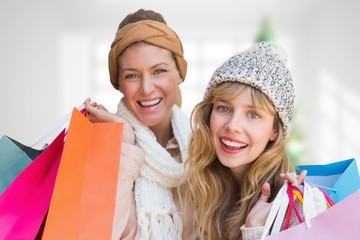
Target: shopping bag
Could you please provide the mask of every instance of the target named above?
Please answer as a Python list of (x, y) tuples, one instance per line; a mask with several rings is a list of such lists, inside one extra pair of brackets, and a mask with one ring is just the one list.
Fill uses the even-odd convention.
[(53, 193), (42, 237), (42, 239), (48, 240), (65, 239), (69, 240), (76, 239), (111, 239), (112, 229), (114, 214), (119, 167), (123, 125), (122, 123), (91, 123), (85, 116), (75, 109), (74, 109), (71, 117), (69, 129), (65, 143), (63, 154), (59, 168)]
[(360, 189), (360, 180), (359, 173), (355, 159), (348, 159), (328, 164), (318, 165), (301, 165), (296, 167), (296, 171), (300, 172), (303, 170), (307, 170), (307, 176), (306, 178), (308, 183), (315, 185), (319, 187), (327, 193), (333, 201), (337, 203), (348, 196), (355, 191)]
[(14, 181), (14, 180), (36, 157), (42, 153), (42, 150), (35, 149), (25, 145), (5, 135), (0, 139), (0, 194), (8, 187), (10, 183)]
[(355, 240), (359, 239), (360, 233), (360, 229), (358, 225), (358, 222), (360, 218), (360, 210), (359, 206), (360, 200), (360, 191), (357, 190), (343, 200), (311, 219), (311, 228), (308, 228), (305, 223), (301, 223), (286, 230), (266, 237), (265, 240), (286, 240), (290, 239), (295, 240), (320, 240), (318, 239), (335, 240), (343, 239), (350, 240)]
[(12, 240), (14, 239), (31, 240), (35, 238), (40, 228), (46, 214), (49, 206), (57, 172), (64, 144), (65, 131), (62, 131), (48, 147), (27, 167), (17, 177), (6, 189), (0, 196), (0, 239)]
[[(309, 228), (311, 228), (311, 219), (317, 215), (315, 199), (313, 195), (313, 188), (319, 188), (311, 186), (305, 181), (302, 186), (294, 186), (286, 181), (281, 188), (278, 193), (273, 202), (268, 216), (266, 220), (263, 233), (261, 239), (264, 240), (267, 235), (271, 235), (276, 234), (289, 228), (291, 220), (296, 222), (292, 223), (292, 225), (305, 222), (305, 225)], [(335, 204), (326, 193), (320, 190), (320, 191), (324, 196), (328, 207), (332, 207)], [(301, 206), (300, 210), (295, 203), (295, 197)], [(295, 218), (291, 216), (294, 215), (297, 221), (291, 219)]]

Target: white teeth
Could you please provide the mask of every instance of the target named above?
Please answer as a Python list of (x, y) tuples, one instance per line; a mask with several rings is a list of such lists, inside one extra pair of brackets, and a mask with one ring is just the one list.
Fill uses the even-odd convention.
[(144, 106), (152, 106), (157, 104), (162, 100), (160, 99), (161, 98), (149, 101), (140, 101), (141, 105)]
[(223, 139), (221, 140), (223, 144), (232, 148), (239, 148), (244, 147), (247, 145), (245, 144), (241, 144), (237, 142), (233, 142), (228, 140)]

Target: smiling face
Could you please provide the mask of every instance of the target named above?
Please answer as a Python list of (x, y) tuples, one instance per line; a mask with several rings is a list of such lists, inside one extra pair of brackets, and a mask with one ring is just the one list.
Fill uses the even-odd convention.
[(214, 143), (217, 156), (220, 162), (225, 166), (231, 169), (235, 176), (240, 176), (259, 155), (263, 152), (269, 141), (274, 140), (277, 134), (274, 128), (274, 115), (267, 110), (260, 107), (260, 103), (255, 105), (252, 99), (250, 88), (246, 88), (242, 93), (230, 98), (227, 96), (220, 99), (215, 99), (213, 103), (213, 107), (210, 118), (210, 127)]
[(143, 124), (151, 128), (162, 127), (165, 129), (169, 128), (172, 112), (171, 110), (176, 101), (178, 86), (182, 81), (174, 59), (172, 53), (168, 50), (146, 43), (138, 43), (128, 47), (121, 55), (118, 59), (119, 75), (119, 90), (123, 93), (126, 106)]

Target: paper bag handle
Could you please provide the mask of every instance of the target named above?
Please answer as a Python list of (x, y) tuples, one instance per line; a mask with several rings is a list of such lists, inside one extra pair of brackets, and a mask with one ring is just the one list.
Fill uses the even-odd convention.
[[(280, 231), (281, 223), (279, 228), (279, 221), (281, 222), (285, 215), (285, 212), (279, 210), (283, 207), (285, 206), (285, 211), (289, 201), (286, 191), (288, 182), (286, 181), (281, 188), (273, 201), (269, 214), (266, 221), (261, 239), (262, 240), (264, 240), (267, 235), (270, 231), (270, 229), (273, 224), (274, 223), (273, 231), (272, 232), (276, 231)], [(281, 216), (279, 215), (284, 214)]]
[[(282, 223), (286, 214), (286, 210), (289, 204), (289, 197), (287, 193), (288, 184), (287, 180), (278, 193), (274, 200), (267, 219), (265, 223), (264, 230), (262, 235), (261, 240), (264, 240), (270, 231), (271, 226), (273, 226), (271, 234), (278, 233), (281, 229)], [(304, 182), (303, 199), (303, 211), (305, 222), (307, 228), (311, 228), (311, 219), (317, 215), (315, 205), (313, 194), (310, 185), (306, 182)]]
[(311, 224), (310, 220), (317, 215), (315, 205), (313, 194), (311, 187), (307, 182), (304, 182), (304, 187), (303, 206), (303, 212), (306, 226), (309, 228), (311, 228)]
[[(72, 112), (72, 111), (70, 112), (61, 118), (52, 126), (39, 136), (36, 139), (35, 138), (30, 146), (31, 147), (33, 147), (38, 144), (42, 142), (53, 134), (57, 132), (59, 129), (63, 128), (67, 128), (69, 124)], [(75, 108), (77, 108), (80, 111), (84, 111), (85, 107), (85, 105), (84, 103)]]

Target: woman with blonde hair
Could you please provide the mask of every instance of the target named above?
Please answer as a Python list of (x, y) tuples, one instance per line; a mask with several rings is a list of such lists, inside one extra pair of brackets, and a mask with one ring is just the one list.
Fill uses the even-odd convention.
[[(208, 85), (203, 101), (196, 105), (191, 115), (193, 133), (190, 142), (184, 185), (189, 191), (184, 196), (186, 206), (194, 209), (192, 216), (194, 220), (194, 234), (199, 239), (260, 239), (267, 216), (271, 206), (271, 202), (286, 180), (295, 185), (302, 183), (307, 172), (303, 172), (298, 176), (289, 173), (293, 170), (288, 160), (285, 149), (285, 140), (289, 137), (294, 103), (294, 89), (291, 75), (285, 65), (286, 59), (283, 51), (273, 43), (267, 42), (261, 42), (247, 50), (233, 56), (215, 71)], [(317, 211), (320, 212), (326, 209), (325, 199), (319, 190), (314, 190), (317, 194)], [(298, 223), (296, 216), (292, 216), (291, 225)]]

